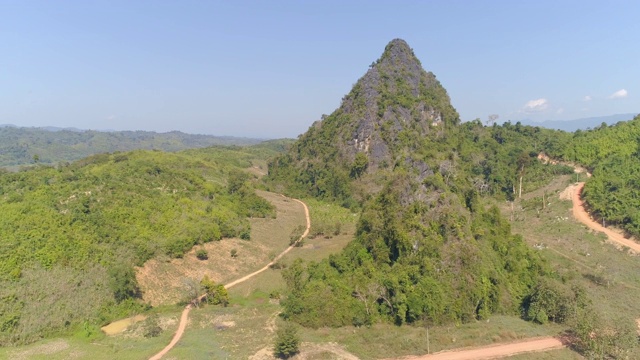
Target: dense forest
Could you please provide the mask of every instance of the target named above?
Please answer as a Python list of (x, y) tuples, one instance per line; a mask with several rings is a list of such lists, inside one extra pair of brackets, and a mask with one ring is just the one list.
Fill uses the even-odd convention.
[(619, 225), (634, 236), (640, 236), (640, 183), (638, 175), (640, 175), (640, 116), (636, 116), (633, 120), (626, 122), (621, 122), (613, 126), (603, 124), (599, 127), (588, 131), (576, 131), (558, 156), (569, 161), (573, 161), (588, 167), (593, 175), (586, 183), (583, 194), (587, 203), (594, 215), (602, 219), (606, 223)]
[(254, 166), (253, 160), (263, 161), (286, 146), (286, 141), (274, 141), (252, 147), (217, 147), (174, 153), (146, 151), (94, 155), (79, 161), (52, 166), (39, 165), (19, 172), (0, 172), (0, 274), (0, 344), (4, 345), (32, 341), (45, 335), (81, 326), (95, 327), (144, 306), (135, 299), (140, 295), (132, 267), (160, 254), (179, 258), (194, 245), (229, 237), (250, 238), (248, 217), (275, 216), (273, 206), (256, 195), (252, 187), (251, 175), (242, 169)]
[(562, 132), (515, 124), (484, 126), (479, 120), (461, 124), (445, 90), (432, 74), (424, 71), (405, 41), (394, 40), (387, 47), (382, 56), (356, 84), (336, 111), (311, 127), (288, 151), (270, 162), (268, 186), (287, 184), (291, 194), (317, 197), (362, 211), (355, 240), (341, 253), (318, 263), (296, 264), (284, 272), (290, 294), (284, 302), (284, 316), (311, 327), (369, 324), (381, 320), (400, 324), (426, 321), (430, 323), (463, 322), (484, 318), (493, 313), (526, 313), (530, 297), (540, 280), (551, 276), (546, 264), (517, 236), (511, 234), (509, 225), (485, 197), (490, 196), (513, 201), (524, 191), (533, 189), (559, 174), (572, 173), (572, 168), (538, 162), (537, 155), (543, 149), (561, 149), (568, 135)]
[(29, 128), (6, 126), (0, 126), (0, 167), (27, 165), (36, 163), (53, 164), (60, 162), (76, 160), (95, 154), (118, 151), (128, 151), (140, 149), (152, 150), (175, 151), (219, 145), (247, 145), (258, 144), (260, 140), (255, 139), (186, 134), (176, 131), (165, 133), (161, 133), (142, 131), (120, 131), (106, 132), (86, 130), (65, 130), (53, 131), (41, 128)]

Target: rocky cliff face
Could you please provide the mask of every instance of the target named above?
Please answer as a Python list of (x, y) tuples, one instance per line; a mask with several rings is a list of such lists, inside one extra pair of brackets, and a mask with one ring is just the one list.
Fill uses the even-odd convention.
[(365, 152), (368, 156), (373, 169), (382, 162), (391, 160), (397, 137), (402, 131), (417, 131), (420, 135), (424, 135), (434, 128), (444, 126), (445, 115), (450, 123), (457, 123), (458, 115), (449, 103), (449, 98), (445, 91), (432, 73), (428, 73), (423, 70), (420, 63), (406, 42), (396, 38), (387, 45), (382, 56), (357, 83), (337, 111), (353, 115), (354, 130), (346, 142), (345, 155), (350, 159), (357, 152)]

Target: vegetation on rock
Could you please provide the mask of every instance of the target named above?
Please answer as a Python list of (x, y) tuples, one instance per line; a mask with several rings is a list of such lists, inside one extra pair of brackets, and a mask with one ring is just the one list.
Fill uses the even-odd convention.
[(342, 252), (318, 263), (303, 264), (297, 261), (283, 272), (289, 291), (283, 302), (285, 317), (309, 327), (356, 325), (367, 325), (379, 321), (389, 321), (398, 324), (463, 322), (485, 318), (493, 313), (518, 313), (541, 279), (548, 276), (549, 270), (540, 257), (526, 246), (521, 237), (514, 235), (496, 207), (489, 206), (484, 196), (493, 195), (510, 201), (520, 196), (521, 188), (532, 189), (558, 174), (572, 172), (570, 167), (540, 163), (536, 158), (541, 149), (560, 147), (566, 133), (515, 124), (486, 127), (478, 120), (461, 124), (445, 90), (431, 73), (425, 72), (407, 44), (401, 40), (393, 40), (386, 48), (382, 56), (356, 84), (336, 111), (311, 127), (288, 151), (271, 162), (267, 182), (271, 186), (287, 183), (291, 193), (335, 201), (346, 207), (362, 209), (355, 240)]

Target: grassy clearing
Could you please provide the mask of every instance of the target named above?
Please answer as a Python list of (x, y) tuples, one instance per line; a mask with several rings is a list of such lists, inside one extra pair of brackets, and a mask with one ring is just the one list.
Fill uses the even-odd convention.
[(69, 337), (45, 340), (34, 344), (12, 348), (0, 348), (0, 358), (5, 359), (63, 360), (74, 359), (109, 360), (113, 359), (132, 360), (146, 359), (162, 348), (170, 341), (177, 327), (180, 312), (162, 313), (159, 318), (164, 330), (158, 337), (146, 338), (142, 335), (142, 327), (139, 323), (117, 336), (108, 336), (99, 334), (91, 339), (76, 337)]
[(571, 211), (573, 203), (569, 200), (560, 200), (558, 196), (566, 183), (547, 188), (547, 194), (551, 195), (544, 210), (535, 203), (541, 204), (541, 199), (534, 198), (530, 205), (518, 211), (512, 226), (514, 231), (521, 234), (529, 244), (536, 247), (565, 281), (573, 281), (582, 285), (587, 289), (595, 307), (605, 318), (612, 319), (622, 315), (631, 319), (640, 318), (640, 304), (637, 300), (640, 296), (640, 263), (637, 256), (631, 254), (625, 249), (619, 249), (607, 242), (603, 234), (593, 232), (574, 219)]
[(260, 292), (255, 292), (248, 298), (243, 298), (232, 297), (232, 306), (226, 308), (212, 307), (205, 307), (191, 312), (190, 322), (183, 338), (175, 348), (168, 353), (167, 358), (190, 359), (245, 359), (272, 343), (275, 329), (275, 321), (280, 308), (277, 302), (270, 301), (268, 295)]
[[(347, 327), (336, 329), (304, 329), (301, 336), (305, 341), (324, 342), (338, 342), (346, 347), (348, 351), (363, 359), (389, 358), (410, 355), (419, 355), (427, 353), (427, 331), (425, 327), (409, 326), (400, 327), (388, 324), (377, 324), (371, 327)], [(435, 352), (465, 347), (485, 345), (495, 343), (512, 341), (529, 337), (555, 335), (562, 329), (554, 326), (539, 326), (511, 316), (494, 316), (488, 320), (461, 325), (439, 326), (429, 328), (429, 347), (431, 352)]]
[[(188, 281), (199, 282), (206, 274), (217, 283), (226, 283), (259, 269), (267, 263), (277, 254), (289, 246), (289, 236), (295, 227), (305, 223), (304, 214), (299, 204), (277, 194), (259, 191), (259, 194), (277, 207), (277, 219), (259, 218), (250, 219), (252, 232), (250, 241), (239, 239), (226, 239), (201, 245), (195, 247), (181, 259), (154, 259), (149, 261), (141, 268), (137, 268), (137, 278), (143, 293), (144, 301), (149, 302), (155, 306), (163, 304), (175, 304), (185, 296), (185, 286)], [(196, 252), (200, 249), (206, 249), (209, 258), (205, 260), (197, 259)], [(237, 252), (237, 257), (232, 257), (231, 252), (234, 248)]]

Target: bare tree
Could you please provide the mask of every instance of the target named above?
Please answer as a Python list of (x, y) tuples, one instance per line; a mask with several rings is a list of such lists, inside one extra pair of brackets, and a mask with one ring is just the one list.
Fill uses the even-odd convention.
[(184, 288), (185, 294), (186, 299), (185, 300), (194, 306), (198, 308), (201, 300), (200, 297), (200, 294), (201, 291), (199, 282), (193, 279), (189, 278), (182, 279)]
[(499, 117), (499, 115), (497, 114), (493, 114), (489, 115), (487, 120), (486, 123), (487, 126), (491, 126), (496, 122)]

